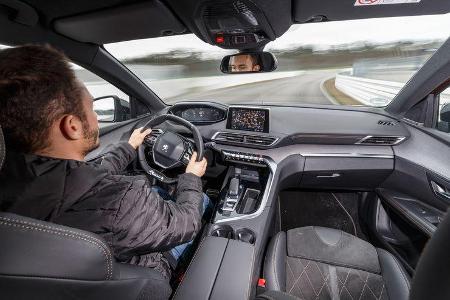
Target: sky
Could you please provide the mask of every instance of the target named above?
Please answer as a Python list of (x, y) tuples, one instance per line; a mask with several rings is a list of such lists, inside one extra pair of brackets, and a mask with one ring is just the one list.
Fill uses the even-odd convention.
[[(277, 49), (287, 49), (303, 45), (311, 45), (317, 50), (324, 50), (334, 46), (346, 44), (353, 44), (365, 41), (379, 44), (407, 40), (417, 40), (421, 41), (434, 40), (446, 40), (450, 35), (450, 14), (443, 15), (387, 18), (345, 21), (309, 24), (295, 24), (283, 35), (266, 46), (266, 50)], [(131, 41), (104, 45), (106, 49), (119, 59), (140, 57), (155, 53), (164, 53), (173, 50), (204, 52), (206, 56), (214, 56), (227, 54), (231, 52), (203, 42), (193, 34), (174, 36)]]

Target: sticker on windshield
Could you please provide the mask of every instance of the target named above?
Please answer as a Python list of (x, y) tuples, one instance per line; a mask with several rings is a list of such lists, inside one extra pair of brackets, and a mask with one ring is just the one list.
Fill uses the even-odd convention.
[(397, 4), (401, 4), (418, 3), (422, 1), (420, 0), (356, 0), (355, 5), (355, 6), (359, 6), (378, 5)]

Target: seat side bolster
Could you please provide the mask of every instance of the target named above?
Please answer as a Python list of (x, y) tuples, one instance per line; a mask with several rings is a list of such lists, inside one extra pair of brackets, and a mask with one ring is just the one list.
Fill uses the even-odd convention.
[(265, 260), (264, 267), (264, 276), (266, 280), (266, 286), (268, 290), (286, 291), (286, 258), (287, 254), (286, 245), (286, 232), (278, 232), (272, 239), (269, 244)]
[(410, 291), (410, 278), (398, 260), (391, 254), (385, 250), (377, 248), (378, 256), (381, 268), (382, 276), (385, 284), (389, 299), (404, 300), (408, 300)]

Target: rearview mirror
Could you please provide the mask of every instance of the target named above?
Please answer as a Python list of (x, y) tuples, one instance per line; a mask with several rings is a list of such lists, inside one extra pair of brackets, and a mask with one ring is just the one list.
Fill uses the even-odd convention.
[(95, 98), (93, 103), (94, 109), (97, 115), (98, 122), (118, 122), (125, 121), (130, 119), (130, 106), (128, 102), (114, 95), (106, 96)]
[(228, 74), (232, 74), (268, 72), (274, 71), (277, 67), (277, 61), (274, 55), (268, 52), (249, 52), (247, 53), (240, 53), (238, 54), (225, 56), (222, 60), (220, 68), (222, 72)]

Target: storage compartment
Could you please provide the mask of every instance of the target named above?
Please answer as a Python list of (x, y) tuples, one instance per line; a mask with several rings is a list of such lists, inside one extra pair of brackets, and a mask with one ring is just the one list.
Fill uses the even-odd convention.
[(374, 158), (356, 157), (309, 157), (306, 159), (304, 172), (301, 181), (300, 186), (304, 188), (337, 189), (373, 189), (380, 185), (389, 175), (393, 169), (393, 159), (385, 158)]
[(248, 188), (245, 191), (243, 196), (237, 208), (237, 212), (240, 214), (247, 214), (252, 212), (256, 210), (260, 193), (260, 191), (256, 189)]

